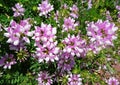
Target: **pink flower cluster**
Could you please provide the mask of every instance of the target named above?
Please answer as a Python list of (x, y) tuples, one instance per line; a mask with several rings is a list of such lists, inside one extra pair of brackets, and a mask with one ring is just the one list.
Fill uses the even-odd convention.
[(53, 5), (52, 5), (47, 1), (49, 0), (44, 0), (46, 1), (42, 1), (41, 5), (40, 3), (38, 9), (40, 11), (39, 16), (45, 15), (45, 16), (50, 12), (53, 10)]
[(55, 35), (57, 32), (56, 28), (53, 28), (49, 23), (49, 25), (42, 23), (41, 22), (41, 27), (37, 26), (36, 25), (33, 39), (35, 39), (35, 46), (38, 45), (40, 44), (38, 43), (43, 43), (48, 41), (53, 42), (53, 41), (56, 37), (56, 35)]
[(78, 23), (74, 22), (76, 21), (70, 17), (69, 18), (65, 18), (64, 20), (63, 29), (63, 33), (64, 31), (75, 30), (76, 26), (78, 26)]
[(21, 40), (25, 41), (26, 43), (30, 43), (30, 41), (28, 37), (31, 36), (32, 36), (33, 32), (31, 31), (30, 33), (31, 25), (29, 23), (29, 19), (25, 20), (21, 20), (19, 24), (17, 23), (13, 20), (10, 22), (10, 26), (4, 29), (8, 32), (3, 34), (5, 35), (4, 36), (8, 37), (9, 38), (7, 42), (10, 43), (11, 43), (16, 46), (18, 45)]
[(74, 6), (70, 7), (70, 12), (71, 10), (70, 15), (70, 16), (74, 18), (78, 18), (79, 14), (78, 15), (79, 10), (77, 6), (76, 5), (72, 5)]
[(14, 7), (12, 7), (13, 12), (14, 10), (14, 16), (13, 14), (14, 17), (23, 16), (25, 11), (25, 9), (24, 9), (22, 4), (18, 3), (14, 5), (16, 6)]
[(62, 41), (62, 42), (65, 46), (63, 50), (63, 52), (65, 52), (69, 53), (73, 56), (77, 55), (75, 56), (79, 57), (82, 57), (82, 55), (85, 55), (85, 47), (86, 41), (82, 39), (81, 39), (79, 35), (78, 36), (72, 35), (73, 36), (67, 35), (69, 36)]
[(35, 30), (33, 38), (35, 41), (35, 46), (37, 46), (36, 51), (36, 58), (38, 58), (39, 62), (42, 62), (44, 60), (48, 62), (49, 61), (55, 62), (54, 61), (54, 60), (58, 60), (58, 56), (59, 48), (57, 46), (57, 41), (54, 41), (56, 37), (56, 35), (55, 35), (57, 31), (56, 32), (56, 28), (54, 28), (50, 25), (44, 24), (42, 22), (41, 27), (35, 27)]
[(91, 9), (92, 7), (92, 0), (88, 0), (88, 9)]
[(0, 66), (3, 66), (4, 69), (8, 69), (6, 68), (11, 69), (11, 65), (17, 64), (16, 63), (16, 62), (13, 55), (11, 54), (7, 55), (9, 54), (7, 54), (1, 58), (0, 61)]
[(108, 81), (107, 82), (108, 85), (119, 85), (119, 83), (118, 79), (117, 79), (114, 77), (110, 77)]
[(106, 20), (107, 21), (98, 20), (98, 21), (94, 23), (94, 22), (89, 23), (87, 29), (87, 35), (88, 35), (90, 39), (90, 43), (92, 43), (93, 45), (93, 43), (97, 45), (95, 45), (94, 46), (95, 49), (95, 46), (98, 46), (99, 48), (99, 46), (103, 48), (106, 48), (104, 47), (111, 45), (109, 46), (113, 46), (113, 42), (111, 42), (117, 38), (116, 35), (116, 33), (114, 32), (116, 32), (118, 28), (114, 26), (116, 25), (114, 23), (110, 23), (110, 22)]
[(62, 53), (62, 55), (60, 55), (58, 63), (58, 68), (61, 72), (62, 73), (66, 72), (64, 71), (69, 72), (71, 69), (72, 71), (73, 66), (74, 68), (75, 63), (74, 56), (73, 56), (69, 53), (65, 52), (67, 53)]
[(46, 71), (42, 72), (42, 70), (38, 75), (37, 81), (38, 79), (38, 85), (52, 85), (53, 81), (51, 78), (51, 76), (49, 76), (49, 75)]
[(82, 85), (82, 79), (81, 79), (79, 74), (70, 74), (68, 78), (68, 84), (66, 85)]
[[(117, 28), (114, 23), (111, 23), (111, 22), (107, 20), (105, 21), (99, 20), (96, 22), (92, 22), (88, 24), (86, 29), (87, 31), (87, 36), (85, 35), (83, 36), (88, 38), (88, 41), (82, 38), (80, 34), (79, 35), (79, 27), (78, 29), (79, 23), (75, 21), (79, 16), (79, 10), (77, 6), (78, 5), (73, 5), (73, 6), (69, 8), (65, 3), (63, 7), (64, 11), (68, 12), (68, 16), (63, 13), (60, 17), (59, 15), (61, 11), (56, 11), (55, 17), (57, 28), (53, 27), (49, 24), (41, 23), (41, 26), (35, 26), (35, 29), (30, 29), (35, 25), (30, 24), (30, 18), (24, 20), (20, 20), (19, 23), (13, 20), (10, 22), (10, 26), (6, 28), (5, 27), (6, 33), (3, 34), (8, 38), (7, 43), (10, 43), (10, 50), (15, 50), (15, 54), (18, 55), (16, 59), (21, 61), (26, 59), (29, 55), (33, 55), (34, 58), (38, 60), (39, 63), (43, 62), (47, 63), (52, 62), (57, 65), (57, 70), (55, 71), (56, 75), (58, 70), (59, 76), (62, 72), (62, 78), (65, 72), (66, 73), (72, 71), (76, 62), (75, 58), (79, 59), (77, 58), (85, 57), (88, 51), (93, 51), (93, 53), (97, 54), (100, 50), (107, 47), (108, 46), (114, 46), (113, 41), (117, 38), (116, 34)], [(52, 85), (54, 81), (52, 80), (53, 76), (50, 76), (48, 72), (44, 71), (41, 71), (38, 75), (37, 79), (38, 81), (38, 85)], [(54, 9), (53, 7), (48, 0), (46, 0), (41, 2), (38, 7), (39, 15), (40, 16), (46, 16)], [(6, 68), (11, 69), (11, 66), (17, 63), (14, 58), (12, 54), (9, 55), (7, 54), (1, 58), (0, 61), (0, 66), (4, 66), (2, 67), (6, 69)], [(79, 74), (72, 74), (71, 72), (71, 74), (67, 76), (67, 81), (64, 82), (68, 85), (82, 85), (82, 79), (81, 79)], [(14, 17), (23, 16), (25, 11), (25, 10), (21, 4), (17, 3), (12, 9), (14, 12)], [(113, 77), (107, 81), (108, 85), (117, 85), (119, 84), (118, 80)], [(33, 48), (32, 51), (28, 52), (29, 50), (28, 51), (29, 46), (27, 47), (26, 43), (30, 45), (32, 44), (33, 45), (30, 41), (31, 37), (33, 39), (34, 43), (34, 46), (30, 46)], [(92, 8), (92, 0), (88, 0), (88, 9)], [(107, 11), (106, 15), (107, 19), (112, 20), (109, 11)], [(64, 35), (65, 32), (67, 33), (67, 37), (63, 38), (64, 36), (61, 39), (61, 35), (58, 35), (59, 33)], [(63, 24), (59, 23), (59, 18), (61, 19), (62, 16), (63, 22)], [(120, 11), (120, 7), (118, 6), (115, 8)], [(78, 32), (74, 34), (70, 31), (73, 31)], [(33, 54), (32, 53), (34, 48), (35, 48), (35, 52)], [(58, 76), (55, 75), (56, 81), (58, 77)], [(62, 32), (61, 30), (58, 29), (62, 27)], [(61, 32), (57, 32), (57, 30), (59, 31)], [(58, 46), (61, 45), (62, 43), (62, 46)]]

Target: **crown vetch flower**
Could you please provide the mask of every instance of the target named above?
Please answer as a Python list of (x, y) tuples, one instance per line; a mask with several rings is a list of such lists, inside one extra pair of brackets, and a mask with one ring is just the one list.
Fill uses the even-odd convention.
[(14, 17), (23, 16), (25, 11), (25, 9), (24, 9), (22, 4), (18, 3), (14, 5), (16, 6), (14, 7), (12, 7), (13, 12), (14, 10), (14, 16), (13, 14)]
[(38, 75), (37, 81), (38, 79), (38, 85), (50, 85), (54, 82), (53, 81), (51, 78), (53, 77), (49, 76), (48, 72), (44, 71), (44, 72), (41, 71)]
[(60, 55), (58, 63), (58, 70), (62, 71), (61, 72), (61, 73), (65, 72), (69, 72), (74, 66), (75, 65), (74, 56), (73, 56), (69, 53), (65, 52), (67, 53), (62, 53), (62, 55)]
[(112, 21), (112, 18), (109, 11), (106, 11), (106, 19)]
[(75, 23), (75, 20), (70, 17), (69, 18), (65, 18), (64, 20), (63, 29), (63, 33), (64, 31), (75, 30), (75, 27), (78, 26), (78, 23)]
[(41, 5), (40, 3), (38, 9), (40, 11), (39, 16), (45, 15), (45, 16), (50, 12), (53, 10), (53, 5), (52, 5), (47, 1), (49, 0), (44, 0), (46, 1), (42, 1)]
[(90, 41), (95, 42), (93, 41), (97, 41), (100, 45), (108, 46), (106, 45), (112, 45), (113, 47), (113, 45), (112, 41), (116, 39), (117, 37), (116, 38), (116, 33), (114, 32), (116, 32), (118, 28), (117, 26), (116, 28), (114, 23), (110, 23), (107, 19), (106, 21), (98, 20), (98, 21), (94, 23), (94, 22), (89, 23), (87, 29), (87, 34), (90, 38)]
[(55, 35), (57, 31), (55, 27), (54, 29), (50, 24), (48, 25), (43, 23), (42, 22), (41, 27), (36, 26), (35, 29), (33, 38), (35, 41), (35, 46), (37, 47), (36, 50), (36, 56), (33, 57), (38, 58), (39, 62), (41, 62), (45, 60), (46, 62), (50, 61), (54, 62), (54, 60), (58, 60), (58, 56), (59, 48), (57, 46), (57, 41), (54, 41), (56, 37), (56, 35)]
[[(65, 46), (63, 49), (63, 52), (67, 52), (71, 54), (73, 56), (77, 55), (75, 56), (79, 57), (83, 57), (81, 56), (86, 54), (85, 53), (85, 44), (86, 44), (85, 40), (82, 40), (78, 34), (78, 36), (72, 35), (71, 37), (68, 33), (68, 37), (66, 38), (62, 41)], [(81, 55), (81, 54), (82, 54), (83, 55)]]
[(116, 8), (119, 12), (120, 10), (120, 6), (118, 5), (117, 4)]
[(7, 54), (1, 58), (0, 61), (0, 66), (3, 66), (4, 69), (8, 69), (6, 68), (11, 69), (11, 65), (17, 64), (16, 63), (16, 62), (12, 54), (7, 55), (9, 54)]
[(36, 49), (36, 56), (34, 57), (38, 58), (39, 63), (40, 62), (43, 62), (44, 59), (46, 62), (50, 61), (54, 62), (54, 60), (58, 60), (58, 55), (59, 57), (58, 52), (59, 54), (59, 48), (57, 46), (57, 41), (55, 42), (49, 42), (49, 41), (43, 44), (44, 45), (39, 45)]
[(79, 14), (78, 13), (79, 10), (77, 6), (76, 5), (72, 5), (74, 6), (70, 7), (70, 12), (71, 10), (70, 16), (74, 18), (78, 18)]
[(88, 0), (88, 9), (91, 9), (92, 7), (92, 0)]
[(119, 83), (118, 79), (117, 79), (114, 77), (110, 77), (108, 81), (107, 80), (108, 85), (119, 85)]
[(55, 27), (54, 29), (50, 24), (48, 25), (43, 23), (42, 22), (41, 27), (36, 26), (35, 29), (35, 30), (34, 34), (33, 39), (35, 39), (35, 45), (43, 44), (43, 43), (48, 41), (53, 42), (53, 41), (56, 37), (56, 35), (55, 35), (57, 31)]
[(21, 19), (20, 24), (16, 23), (13, 19), (10, 23), (10, 26), (7, 28), (4, 29), (8, 32), (3, 34), (5, 35), (4, 36), (8, 37), (9, 38), (7, 42), (10, 43), (11, 43), (16, 46), (19, 44), (20, 40), (22, 40), (26, 42), (26, 43), (30, 43), (30, 41), (28, 37), (33, 35), (33, 31), (30, 32), (31, 25), (29, 24), (28, 20), (22, 20)]
[(68, 84), (66, 85), (82, 85), (82, 79), (81, 79), (79, 74), (70, 74), (68, 78)]

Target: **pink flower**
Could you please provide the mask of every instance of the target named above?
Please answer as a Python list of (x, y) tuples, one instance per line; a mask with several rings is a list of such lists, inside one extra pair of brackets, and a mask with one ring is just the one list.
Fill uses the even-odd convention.
[(8, 69), (6, 68), (11, 69), (11, 65), (17, 64), (16, 63), (16, 62), (12, 54), (9, 55), (7, 54), (1, 58), (0, 61), (0, 66), (3, 66), (4, 69)]
[(59, 69), (61, 73), (65, 72), (65, 71), (69, 72), (71, 69), (72, 71), (72, 69), (74, 66), (75, 65), (74, 56), (73, 56), (69, 53), (62, 53), (62, 55), (60, 55), (58, 63), (58, 71)]
[(114, 77), (110, 77), (108, 81), (107, 80), (108, 85), (119, 85), (119, 81)]
[(91, 9), (92, 7), (92, 0), (88, 0), (88, 9)]
[(62, 4), (61, 7), (63, 9), (68, 9), (68, 7), (66, 3), (64, 4)]
[(98, 21), (94, 23), (94, 22), (89, 23), (87, 29), (87, 34), (89, 37), (91, 42), (96, 42), (97, 40), (97, 44), (98, 43), (102, 46), (107, 47), (105, 46), (112, 45), (113, 47), (113, 42), (111, 42), (117, 38), (116, 35), (116, 33), (114, 32), (116, 32), (118, 28), (114, 26), (116, 25), (113, 23), (108, 22), (110, 21), (106, 21), (98, 20)]
[(18, 3), (14, 5), (16, 6), (14, 7), (12, 7), (13, 12), (14, 10), (14, 16), (13, 14), (14, 17), (23, 16), (25, 11), (26, 10), (22, 7), (24, 6), (19, 3)]
[(63, 29), (63, 33), (64, 31), (75, 30), (75, 27), (78, 26), (78, 23), (75, 23), (75, 20), (70, 17), (69, 18), (65, 18), (64, 20)]
[(3, 31), (1, 22), (0, 25), (0, 32)]
[(120, 6), (118, 5), (117, 4), (116, 8), (119, 12), (120, 10)]
[(53, 10), (53, 5), (52, 5), (47, 1), (49, 0), (44, 0), (46, 1), (42, 1), (41, 5), (40, 3), (38, 9), (40, 11), (39, 16), (46, 15)]
[(36, 51), (35, 55), (36, 54), (34, 57), (38, 59), (39, 62), (43, 62), (45, 59), (46, 62), (50, 61), (54, 62), (54, 60), (58, 60), (59, 47), (58, 49), (57, 45), (57, 41), (55, 41), (56, 35), (55, 35), (57, 31), (56, 28), (54, 28), (49, 24), (50, 25), (44, 24), (42, 22), (41, 27), (36, 26), (35, 29), (33, 38), (35, 41)]
[(86, 41), (81, 39), (79, 35), (78, 36), (72, 35), (73, 36), (67, 35), (69, 36), (62, 41), (65, 46), (63, 49), (63, 52), (65, 52), (69, 53), (73, 56), (77, 55), (75, 56), (79, 57), (85, 56), (85, 47)]
[(41, 44), (48, 41), (53, 42), (53, 41), (56, 37), (56, 35), (55, 35), (57, 32), (56, 28), (53, 28), (50, 24), (48, 25), (43, 23), (42, 22), (41, 27), (36, 26), (35, 29), (34, 35), (33, 38), (35, 41), (35, 46), (40, 44), (41, 42)]
[(79, 10), (77, 6), (76, 5), (72, 5), (74, 6), (70, 7), (70, 12), (71, 10), (70, 16), (74, 18), (78, 18), (79, 14), (78, 13)]
[(19, 24), (12, 20), (10, 23), (10, 26), (7, 28), (4, 29), (8, 32), (3, 34), (5, 35), (4, 36), (8, 37), (9, 38), (7, 42), (10, 43), (11, 43), (16, 46), (18, 45), (21, 40), (25, 41), (26, 43), (30, 43), (30, 41), (28, 37), (33, 35), (33, 31), (30, 32), (31, 26), (29, 23), (29, 19), (25, 20), (21, 20), (20, 23), (21, 24)]
[(60, 59), (58, 58), (59, 54), (58, 56), (59, 52), (59, 48), (55, 45), (57, 45), (57, 42), (51, 42), (47, 41), (49, 42), (43, 43), (43, 45), (41, 45), (37, 46), (36, 50), (36, 54), (35, 58), (37, 58), (39, 62), (43, 62), (45, 60), (47, 63), (48, 61), (55, 62), (53, 61)]
[(41, 71), (38, 75), (37, 81), (38, 79), (38, 85), (52, 85), (53, 81), (51, 78), (53, 77), (49, 76), (48, 72), (44, 71), (44, 72)]
[(106, 11), (106, 19), (112, 21), (112, 18), (109, 11)]
[(82, 85), (82, 79), (81, 79), (79, 74), (72, 74), (68, 75), (68, 84), (66, 85)]

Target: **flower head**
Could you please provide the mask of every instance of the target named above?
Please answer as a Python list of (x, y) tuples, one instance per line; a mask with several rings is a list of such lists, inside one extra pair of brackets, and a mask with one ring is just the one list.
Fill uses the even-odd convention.
[(118, 80), (114, 77), (110, 77), (108, 81), (107, 80), (108, 85), (119, 85), (119, 84)]
[(53, 42), (53, 41), (56, 37), (56, 35), (55, 35), (57, 31), (55, 27), (54, 29), (50, 24), (48, 25), (43, 23), (42, 22), (41, 27), (36, 26), (35, 29), (35, 31), (33, 39), (35, 39), (35, 45), (43, 44), (44, 43), (48, 41)]
[(44, 24), (42, 22), (41, 27), (36, 26), (35, 29), (33, 39), (35, 40), (36, 52), (36, 56), (33, 56), (39, 60), (39, 62), (41, 62), (45, 60), (46, 62), (50, 61), (54, 62), (54, 60), (58, 60), (59, 47), (58, 49), (57, 45), (57, 41), (55, 41), (56, 35), (55, 35), (57, 31), (56, 32), (56, 28), (54, 28), (49, 24), (50, 25)]
[(91, 9), (92, 7), (92, 0), (88, 0), (88, 9)]
[(79, 74), (70, 74), (68, 78), (68, 84), (66, 85), (82, 85), (82, 79), (81, 79)]
[(65, 18), (64, 20), (63, 29), (63, 33), (64, 31), (75, 30), (75, 27), (78, 26), (78, 23), (75, 23), (75, 20), (70, 17), (69, 18)]
[(41, 5), (40, 3), (38, 9), (40, 11), (39, 16), (46, 15), (53, 10), (53, 5), (52, 5), (47, 1), (49, 0), (44, 0), (46, 1), (42, 1)]
[(96, 40), (98, 44), (99, 42), (99, 44), (104, 46), (105, 47), (109, 45), (112, 45), (113, 47), (113, 45), (112, 41), (116, 39), (117, 37), (116, 38), (116, 33), (114, 32), (116, 32), (118, 28), (114, 26), (116, 25), (113, 23), (108, 22), (110, 21), (106, 21), (98, 20), (96, 23), (92, 22), (89, 24), (88, 25), (87, 30), (87, 34), (89, 37), (91, 42), (95, 42), (94, 41), (96, 42)]
[(31, 36), (32, 36), (33, 32), (31, 31), (30, 33), (31, 25), (29, 24), (29, 20), (28, 19), (26, 20), (21, 20), (20, 23), (16, 23), (16, 22), (12, 20), (9, 27), (5, 29), (7, 32), (8, 33), (4, 33), (5, 36), (9, 38), (7, 42), (10, 43), (11, 43), (16, 46), (20, 43), (21, 40), (25, 41), (26, 43), (30, 43), (30, 41), (28, 37)]
[(67, 35), (69, 36), (62, 41), (65, 46), (63, 49), (63, 52), (65, 52), (69, 53), (73, 56), (77, 55), (75, 56), (79, 57), (82, 57), (82, 54), (85, 55), (85, 42), (86, 44), (85, 40), (81, 39), (79, 35), (78, 36), (72, 35), (73, 36)]
[(109, 11), (106, 11), (106, 19), (112, 21), (112, 18)]
[(51, 76), (49, 76), (48, 72), (44, 71), (44, 72), (41, 71), (38, 75), (37, 81), (38, 79), (38, 85), (51, 85), (53, 83), (53, 79), (52, 81)]
[(37, 46), (36, 51), (36, 58), (37, 58), (39, 62), (43, 62), (45, 59), (46, 62), (50, 61), (54, 62), (54, 60), (58, 60), (58, 58), (59, 48), (55, 45), (57, 45), (57, 42), (47, 42), (42, 45)]
[(78, 7), (76, 5), (72, 5), (74, 6), (70, 7), (70, 12), (71, 10), (70, 16), (74, 18), (78, 18), (79, 13), (78, 15), (79, 8), (78, 10)]
[(16, 62), (12, 54), (9, 55), (7, 54), (1, 58), (0, 61), (0, 66), (3, 66), (4, 69), (9, 68), (7, 69), (11, 69), (11, 65), (17, 64), (16, 63)]
[(16, 6), (14, 7), (12, 7), (13, 12), (14, 10), (14, 16), (13, 14), (14, 17), (23, 16), (25, 11), (26, 10), (22, 7), (24, 6), (19, 3), (18, 3), (14, 5)]
[(62, 53), (62, 55), (60, 55), (58, 63), (58, 68), (61, 72), (61, 73), (65, 72), (69, 72), (74, 66), (75, 65), (74, 56), (73, 56), (69, 53)]
[(116, 8), (119, 12), (120, 10), (120, 6), (118, 5), (117, 4)]

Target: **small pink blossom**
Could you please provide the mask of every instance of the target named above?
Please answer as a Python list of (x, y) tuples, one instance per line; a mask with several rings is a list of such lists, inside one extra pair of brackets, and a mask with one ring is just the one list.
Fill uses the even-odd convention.
[(76, 26), (78, 26), (78, 23), (74, 22), (76, 21), (70, 17), (69, 18), (65, 18), (64, 20), (63, 29), (63, 33), (64, 31), (75, 30)]
[(0, 61), (0, 66), (3, 66), (4, 69), (8, 69), (6, 68), (11, 69), (11, 65), (17, 64), (16, 63), (16, 62), (12, 54), (9, 55), (7, 54), (1, 58)]
[(107, 19), (106, 21), (98, 20), (98, 21), (94, 23), (94, 22), (89, 23), (87, 29), (87, 34), (89, 37), (91, 42), (95, 42), (94, 41), (96, 42), (96, 40), (99, 44), (104, 46), (105, 48), (108, 44), (109, 45), (113, 46), (113, 42), (111, 42), (117, 38), (115, 31), (116, 32), (118, 28), (119, 27), (116, 27), (114, 23), (110, 23)]
[(116, 8), (119, 12), (120, 10), (120, 6), (118, 5), (117, 4)]
[(36, 54), (35, 58), (37, 58), (39, 62), (43, 62), (45, 60), (47, 63), (48, 61), (55, 62), (53, 61), (60, 59), (58, 58), (59, 54), (58, 56), (59, 52), (59, 48), (57, 46), (57, 42), (47, 42), (42, 45), (37, 46), (36, 50)]
[(72, 5), (74, 6), (70, 7), (70, 12), (71, 10), (70, 15), (70, 16), (74, 18), (78, 18), (79, 14), (78, 15), (79, 10), (77, 6), (76, 5)]
[(119, 83), (118, 79), (117, 79), (114, 77), (110, 77), (108, 81), (107, 80), (108, 85), (119, 85)]
[(59, 58), (58, 65), (58, 69), (59, 69), (61, 73), (68, 72), (71, 70), (72, 70), (73, 66), (74, 68), (75, 63), (74, 56), (73, 56), (69, 53), (65, 52), (67, 53), (62, 53)]
[(63, 48), (63, 52), (65, 52), (69, 53), (73, 56), (77, 55), (75, 56), (79, 57), (85, 56), (85, 49), (86, 41), (82, 39), (81, 39), (79, 35), (78, 36), (72, 35), (73, 36), (67, 35), (69, 36), (62, 41), (62, 43), (66, 46)]
[(38, 9), (40, 11), (39, 16), (45, 15), (45, 16), (50, 12), (53, 10), (53, 5), (52, 5), (47, 1), (49, 0), (44, 0), (46, 1), (42, 1), (41, 5), (40, 3)]
[(45, 71), (43, 72), (41, 71), (38, 75), (37, 82), (38, 80), (38, 85), (52, 85), (53, 81), (51, 78), (53, 78), (48, 74), (49, 73)]
[(22, 7), (24, 6), (19, 3), (18, 3), (14, 5), (16, 6), (14, 7), (12, 7), (13, 12), (14, 10), (14, 16), (13, 14), (14, 17), (23, 16), (25, 11), (26, 10)]
[(31, 24), (29, 24), (29, 20), (28, 19), (24, 20), (21, 20), (20, 23), (16, 23), (13, 19), (10, 23), (10, 26), (4, 29), (8, 32), (4, 33), (4, 37), (5, 36), (9, 38), (7, 41), (9, 43), (11, 43), (16, 46), (20, 43), (21, 40), (25, 41), (26, 43), (30, 43), (30, 41), (28, 37), (32, 36), (33, 35), (33, 31), (30, 31), (31, 27)]
[(54, 35), (58, 32), (57, 31), (55, 27), (53, 28), (49, 23), (49, 25), (42, 23), (40, 27), (38, 26), (35, 27), (34, 35), (33, 38), (35, 41), (35, 46), (40, 44), (41, 42), (41, 44), (48, 41), (53, 42), (53, 41), (56, 37), (56, 35)]
[(70, 74), (68, 77), (68, 84), (66, 85), (82, 85), (82, 79), (81, 79), (79, 74)]
[(91, 9), (92, 7), (92, 0), (88, 0), (88, 9)]

